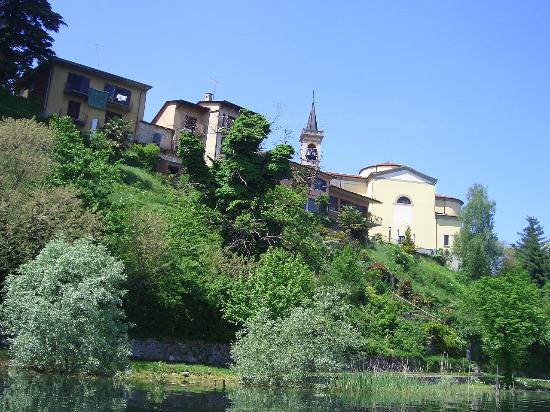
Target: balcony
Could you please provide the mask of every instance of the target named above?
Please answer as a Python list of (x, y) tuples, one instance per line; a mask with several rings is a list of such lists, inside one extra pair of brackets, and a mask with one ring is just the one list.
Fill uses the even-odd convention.
[(89, 92), (89, 85), (74, 83), (66, 82), (64, 86), (64, 91), (65, 93), (77, 95), (83, 97), (87, 97)]
[(382, 218), (379, 216), (373, 215), (369, 213), (368, 214), (367, 218), (367, 223), (370, 228), (383, 225), (382, 224)]
[(108, 100), (107, 101), (107, 106), (115, 109), (124, 111), (129, 112), (132, 110), (132, 101), (130, 100), (126, 102), (117, 101), (116, 98), (109, 96)]

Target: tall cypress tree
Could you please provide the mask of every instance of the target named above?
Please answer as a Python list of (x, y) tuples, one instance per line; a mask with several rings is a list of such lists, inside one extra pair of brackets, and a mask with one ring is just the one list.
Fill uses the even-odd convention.
[(529, 224), (519, 233), (520, 239), (514, 246), (517, 252), (517, 257), (520, 264), (530, 275), (533, 281), (541, 288), (550, 278), (550, 253), (545, 247), (546, 240), (544, 236), (544, 230), (537, 218), (528, 216), (526, 219)]

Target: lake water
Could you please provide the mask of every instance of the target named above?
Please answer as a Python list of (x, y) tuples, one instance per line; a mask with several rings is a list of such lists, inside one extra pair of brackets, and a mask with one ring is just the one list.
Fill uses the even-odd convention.
[(517, 391), (514, 395), (508, 393), (497, 396), (489, 394), (450, 396), (437, 400), (432, 399), (392, 397), (329, 395), (319, 390), (267, 390), (246, 388), (219, 390), (208, 388), (159, 387), (152, 385), (132, 385), (117, 383), (104, 379), (86, 380), (48, 375), (31, 375), (13, 371), (0, 373), (0, 411), (76, 411), (80, 412), (97, 411), (227, 411), (235, 412), (254, 411), (282, 412), (287, 411), (442, 411), (550, 411), (550, 393), (522, 392)]

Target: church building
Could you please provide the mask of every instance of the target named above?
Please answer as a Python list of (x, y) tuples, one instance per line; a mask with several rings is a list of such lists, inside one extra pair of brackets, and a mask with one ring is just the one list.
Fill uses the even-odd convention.
[[(338, 211), (344, 204), (350, 204), (366, 214), (371, 224), (369, 236), (380, 235), (385, 241), (400, 243), (404, 238), (406, 230), (409, 226), (417, 248), (429, 250), (451, 249), (454, 236), (460, 229), (461, 225), (458, 218), (463, 202), (455, 197), (436, 194), (437, 179), (420, 172), (409, 166), (390, 162), (375, 164), (362, 168), (356, 175), (333, 172), (321, 172), (320, 163), (322, 156), (321, 146), (324, 136), (323, 131), (318, 129), (314, 101), (311, 108), (306, 128), (302, 130), (300, 138), (300, 164), (316, 168), (323, 176), (330, 176), (327, 186), (330, 203), (329, 210)], [(308, 204), (312, 204), (317, 193), (312, 192)], [(349, 198), (355, 195), (355, 202), (349, 202)], [(346, 194), (346, 199), (342, 198), (341, 193)], [(358, 204), (367, 204), (368, 208)]]

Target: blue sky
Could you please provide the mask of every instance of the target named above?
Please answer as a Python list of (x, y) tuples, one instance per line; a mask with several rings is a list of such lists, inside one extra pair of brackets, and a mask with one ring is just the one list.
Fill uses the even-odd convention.
[(507, 242), (515, 242), (528, 214), (538, 217), (550, 235), (550, 189), (548, 169), (550, 146), (550, 2), (529, 0), (483, 0), (320, 1), (155, 1), (97, 0), (92, 3), (69, 0), (52, 0), (52, 7), (64, 16), (67, 25), (55, 37), (54, 49), (59, 56), (153, 85), (147, 97), (145, 119), (150, 121), (165, 100), (180, 98), (198, 102), (205, 91), (214, 91), (217, 99), (230, 100), (276, 120), (270, 144), (281, 141), (284, 129), (291, 130), (295, 147), (310, 110), (311, 90), (315, 89), (319, 125), (324, 129), (323, 169), (355, 174), (362, 166), (385, 161), (404, 163), (438, 179), (437, 192), (464, 198), (470, 184), (478, 182), (488, 186), (489, 195), (497, 202), (496, 227), (500, 239)]

